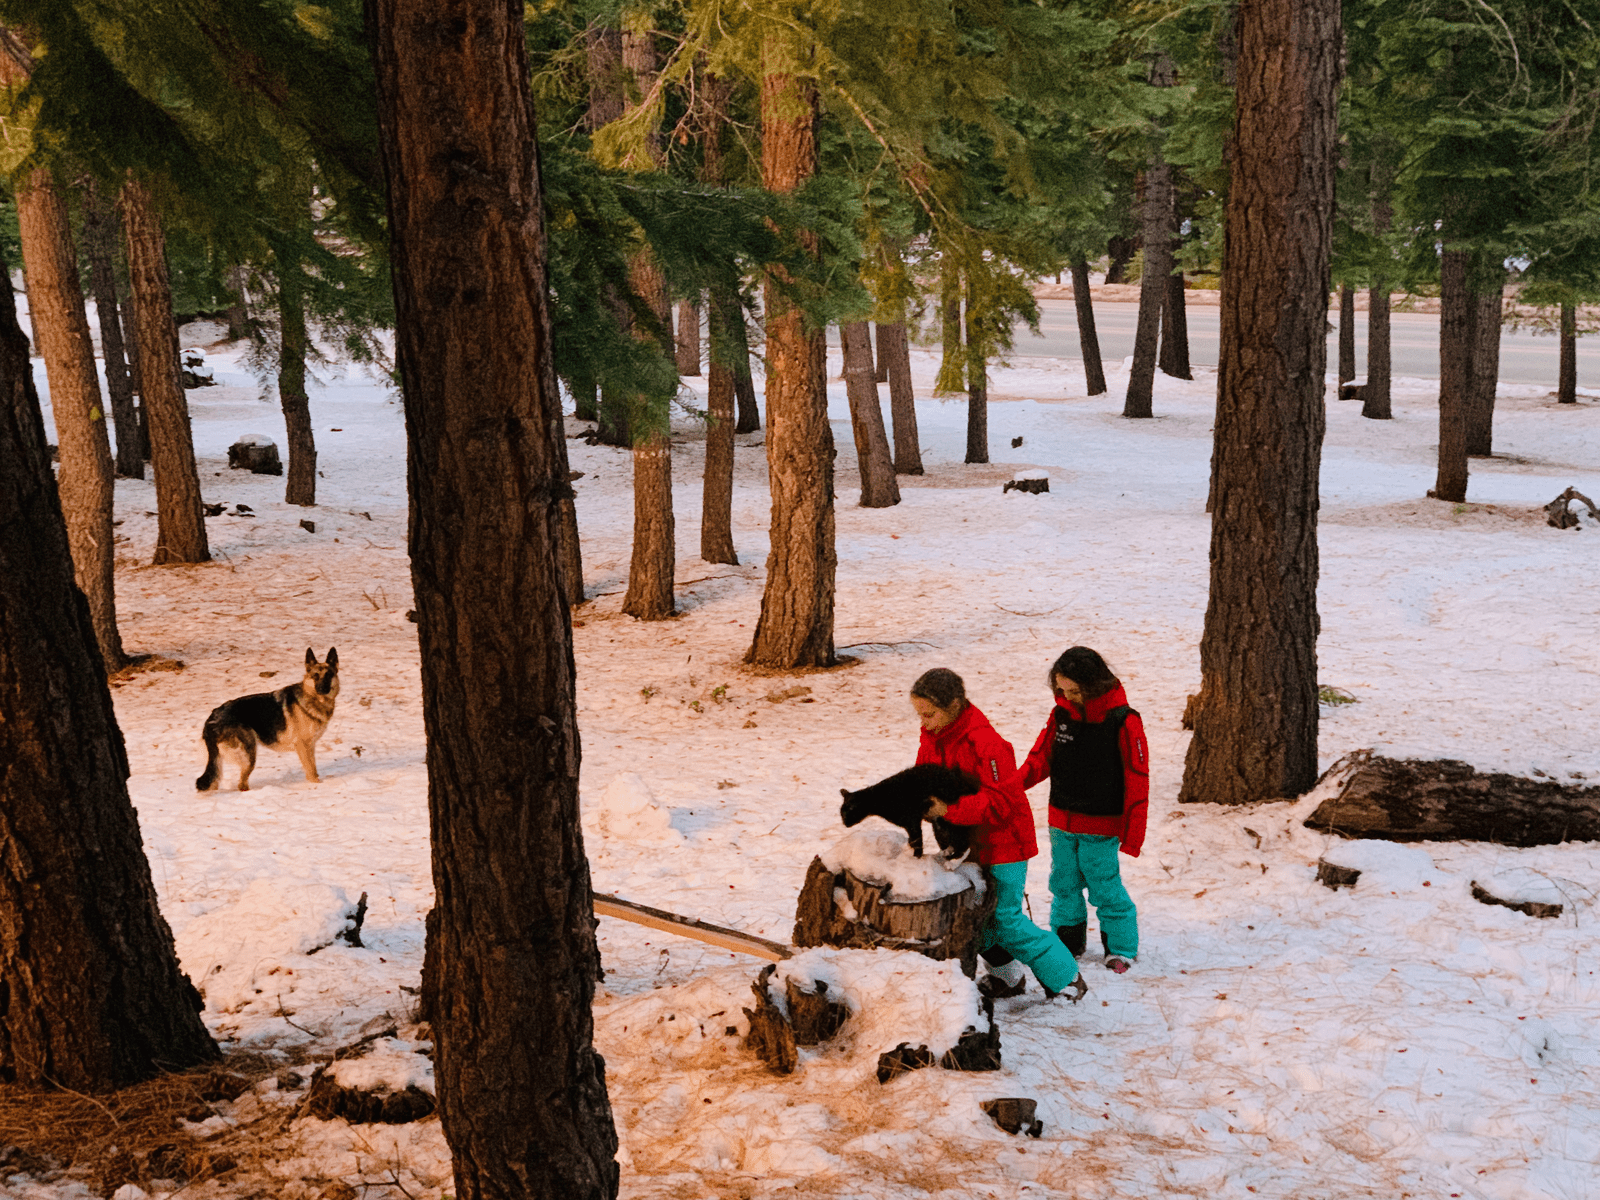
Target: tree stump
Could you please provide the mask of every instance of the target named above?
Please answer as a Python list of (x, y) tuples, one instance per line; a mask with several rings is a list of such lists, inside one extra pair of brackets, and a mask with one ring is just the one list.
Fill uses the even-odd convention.
[(848, 1005), (827, 999), (828, 986), (824, 981), (816, 980), (814, 991), (803, 991), (791, 977), (786, 982), (786, 996), (789, 1013), (789, 1020), (795, 1044), (806, 1046), (817, 1045), (833, 1037), (843, 1026), (850, 1014)]
[(744, 1041), (744, 1045), (778, 1074), (790, 1074), (796, 1069), (798, 1058), (794, 1030), (782, 1011), (770, 998), (768, 984), (776, 969), (775, 964), (768, 964), (750, 987), (756, 999), (756, 1008), (743, 1010), (750, 1023), (750, 1029)]
[(1011, 480), (1003, 484), (1002, 490), (1003, 494), (1013, 490), (1031, 494), (1042, 494), (1050, 491), (1048, 478), (1024, 478)]
[(370, 1091), (345, 1087), (336, 1083), (325, 1067), (318, 1067), (306, 1099), (304, 1111), (322, 1120), (343, 1119), (353, 1124), (374, 1123), (401, 1124), (419, 1120), (434, 1112), (437, 1104), (434, 1097), (414, 1086), (398, 1091), (382, 1088)]
[(228, 456), (229, 468), (245, 469), (258, 474), (283, 475), (283, 468), (277, 445), (265, 436), (252, 434), (244, 436), (229, 447)]
[(928, 900), (901, 903), (890, 895), (886, 886), (859, 879), (849, 871), (831, 872), (818, 857), (812, 862), (799, 898), (793, 940), (798, 947), (825, 945), (855, 948), (883, 947), (916, 951), (936, 960), (957, 959), (968, 978), (975, 977), (978, 934), (994, 908), (994, 888), (986, 887), (980, 899), (973, 888)]
[(1353, 887), (1362, 873), (1359, 869), (1340, 866), (1329, 862), (1325, 859), (1319, 859), (1316, 876), (1317, 881), (1332, 890), (1336, 890), (1341, 887)]
[(1600, 841), (1600, 789), (1496, 773), (1481, 774), (1465, 762), (1450, 760), (1393, 760), (1358, 751), (1336, 762), (1322, 777), (1329, 781), (1345, 776), (1336, 794), (1318, 806), (1305, 823), (1309, 828), (1345, 837), (1407, 842), (1470, 840), (1524, 847), (1574, 841)]
[(1475, 900), (1487, 905), (1506, 907), (1536, 918), (1547, 919), (1559, 917), (1564, 910), (1564, 905), (1529, 900), (1521, 901), (1508, 900), (1494, 895), (1474, 880), (1471, 884), (1471, 894)]

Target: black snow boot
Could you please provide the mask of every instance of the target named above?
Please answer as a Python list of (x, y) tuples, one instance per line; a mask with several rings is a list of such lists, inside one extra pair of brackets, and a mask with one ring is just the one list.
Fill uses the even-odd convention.
[(1085, 953), (1087, 942), (1087, 922), (1058, 927), (1056, 931), (1058, 937), (1075, 958)]

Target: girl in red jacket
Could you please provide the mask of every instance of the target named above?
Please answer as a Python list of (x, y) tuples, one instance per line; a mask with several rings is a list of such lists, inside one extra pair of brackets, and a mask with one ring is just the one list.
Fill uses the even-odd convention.
[(949, 669), (939, 668), (924, 673), (911, 687), (911, 702), (923, 726), (916, 763), (936, 763), (966, 772), (980, 781), (980, 790), (947, 808), (933, 799), (932, 812), (954, 823), (972, 827), (972, 850), (996, 890), (996, 907), (980, 936), (979, 949), (991, 969), (979, 985), (987, 996), (1010, 996), (1024, 990), (1023, 963), (1031, 969), (1049, 997), (1067, 991), (1075, 1003), (1087, 989), (1074, 960), (1058, 939), (1026, 917), (1023, 907), (1028, 860), (1038, 854), (1032, 811), (1017, 775), (1013, 747), (996, 732), (982, 713), (966, 697), (962, 678)]
[(1137, 858), (1145, 835), (1148, 794), (1148, 753), (1140, 715), (1129, 707), (1123, 686), (1096, 651), (1079, 645), (1064, 652), (1050, 670), (1049, 679), (1056, 705), (1023, 765), (1020, 784), (1028, 789), (1047, 777), (1051, 782), (1049, 804), (1051, 852), (1052, 927), (1075, 958), (1087, 949), (1087, 909), (1084, 892), (1095, 909), (1108, 969), (1124, 974), (1138, 953), (1137, 911), (1120, 877), (1118, 851)]

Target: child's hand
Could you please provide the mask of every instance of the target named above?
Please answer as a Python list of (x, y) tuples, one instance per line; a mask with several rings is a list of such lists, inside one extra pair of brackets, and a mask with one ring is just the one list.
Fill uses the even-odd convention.
[(936, 797), (929, 797), (924, 815), (928, 819), (944, 817), (950, 807)]

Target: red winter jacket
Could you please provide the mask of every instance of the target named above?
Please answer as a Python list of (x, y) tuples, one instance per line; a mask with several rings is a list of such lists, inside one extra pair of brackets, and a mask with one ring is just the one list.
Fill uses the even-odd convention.
[[(1123, 725), (1119, 737), (1124, 777), (1124, 808), (1121, 817), (1097, 817), (1068, 812), (1054, 807), (1049, 808), (1050, 825), (1065, 832), (1118, 837), (1122, 852), (1136, 858), (1140, 854), (1146, 830), (1149, 787), (1148, 751), (1141, 719), (1137, 713), (1130, 712)], [(1024, 763), (1021, 773), (1021, 785), (1029, 789), (1049, 777), (1055, 728), (1053, 719), (1048, 721)], [(1104, 720), (1109, 709), (1128, 704), (1124, 688), (1119, 684), (1105, 695), (1089, 700), (1084, 711), (1058, 696), (1056, 703), (1075, 719), (1098, 723)]]
[(969, 702), (953, 722), (936, 732), (922, 731), (916, 763), (937, 763), (967, 772), (981, 782), (980, 791), (959, 801), (946, 812), (946, 819), (958, 825), (972, 826), (973, 849), (979, 862), (986, 865), (1025, 861), (1038, 854), (1033, 814), (1016, 770), (1013, 746), (997, 733), (982, 712)]

